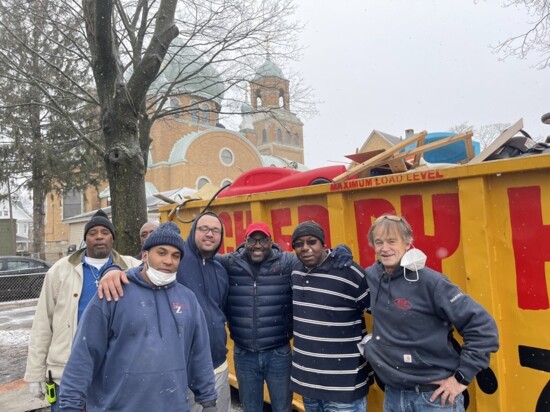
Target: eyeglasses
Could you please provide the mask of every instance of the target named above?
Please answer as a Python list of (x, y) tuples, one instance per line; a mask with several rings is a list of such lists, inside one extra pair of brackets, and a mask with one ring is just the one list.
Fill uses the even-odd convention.
[(246, 237), (246, 242), (247, 246), (253, 247), (258, 243), (262, 246), (267, 246), (270, 240), (270, 238), (266, 237), (258, 238), (248, 237), (247, 239)]
[(293, 249), (299, 249), (303, 248), (306, 244), (309, 246), (315, 246), (319, 241), (318, 239), (314, 238), (313, 239), (309, 239), (304, 242), (305, 241), (297, 241), (292, 244)]
[(385, 219), (396, 222), (403, 222), (403, 220), (400, 216), (390, 215), (385, 215), (381, 217), (381, 219)]
[(207, 226), (200, 226), (196, 229), (202, 233), (207, 234), (208, 232), (212, 232), (213, 235), (220, 235), (222, 230), (219, 228), (211, 228)]

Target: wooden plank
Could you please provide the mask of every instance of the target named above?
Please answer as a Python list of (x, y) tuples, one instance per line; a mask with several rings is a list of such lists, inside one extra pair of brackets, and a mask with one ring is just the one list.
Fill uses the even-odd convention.
[(391, 169), (392, 173), (399, 173), (404, 172), (408, 170), (408, 168), (404, 159), (396, 159), (390, 158), (387, 163)]
[(345, 172), (335, 177), (333, 180), (336, 183), (342, 182), (349, 177), (353, 175), (363, 171), (374, 167), (374, 165), (378, 165), (382, 163), (387, 163), (387, 160), (394, 154), (398, 152), (402, 149), (418, 141), (423, 138), (427, 135), (427, 131), (423, 131), (408, 139), (404, 140), (381, 153), (377, 155), (366, 161), (354, 166)]
[(463, 140), (465, 141), (465, 145), (468, 146), (468, 142), (471, 147), (471, 140), (473, 133), (470, 131), (469, 131), (453, 136), (438, 140), (425, 145), (419, 146), (409, 151), (404, 153), (400, 153), (391, 158), (396, 160), (407, 157), (413, 155), (422, 154), (427, 151), (433, 150), (440, 147)]
[(482, 151), (476, 156), (467, 163), (469, 164), (474, 164), (482, 162), (504, 144), (511, 138), (515, 136), (518, 131), (523, 128), (523, 120), (521, 117), (517, 122), (502, 132), (500, 136), (497, 138)]

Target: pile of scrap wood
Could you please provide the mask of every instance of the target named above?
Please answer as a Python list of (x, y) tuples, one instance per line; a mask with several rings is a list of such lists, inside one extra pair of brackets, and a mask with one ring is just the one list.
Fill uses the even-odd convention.
[[(464, 144), (466, 156), (461, 164), (475, 164), (483, 161), (507, 142), (521, 130), (524, 122), (520, 119), (506, 130), (480, 153), (475, 157), (472, 140), (473, 132), (469, 131), (425, 144), (427, 132), (423, 131), (385, 150), (381, 149), (373, 151), (358, 153), (349, 157), (359, 162), (351, 165), (346, 171), (332, 180), (336, 183), (341, 182), (351, 177), (369, 177), (374, 174), (401, 173), (425, 167), (427, 162), (423, 162), (423, 153), (462, 141)], [(415, 148), (403, 150), (412, 146)]]

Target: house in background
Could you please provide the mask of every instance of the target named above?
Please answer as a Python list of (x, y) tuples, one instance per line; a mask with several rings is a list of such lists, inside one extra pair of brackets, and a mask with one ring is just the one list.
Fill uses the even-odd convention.
[[(27, 212), (19, 201), (12, 201), (11, 209), (8, 198), (0, 200), (0, 224), (2, 228), (1, 232), (2, 236), (0, 250), (0, 254), (5, 255), (28, 255), (31, 251), (30, 249), (32, 241), (32, 228), (33, 220), (31, 215)], [(13, 236), (13, 227), (15, 230), (15, 239)]]

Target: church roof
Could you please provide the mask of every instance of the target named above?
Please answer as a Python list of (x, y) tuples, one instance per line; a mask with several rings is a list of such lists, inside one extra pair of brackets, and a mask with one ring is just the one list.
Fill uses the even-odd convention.
[[(169, 158), (167, 162), (160, 162), (165, 164), (170, 165), (187, 161), (187, 151), (193, 142), (199, 138), (213, 131), (219, 132), (221, 130), (225, 133), (231, 134), (237, 138), (257, 151), (257, 148), (249, 141), (243, 137), (240, 133), (226, 129), (208, 129), (206, 130), (198, 131), (187, 134), (181, 137), (173, 146)], [(148, 165), (152, 167), (152, 163)], [(155, 164), (159, 166), (159, 163)]]
[(276, 64), (272, 62), (269, 54), (268, 54), (265, 61), (256, 71), (255, 80), (262, 77), (277, 77), (281, 79), (286, 79), (282, 71)]
[(156, 93), (167, 90), (170, 85), (173, 85), (170, 92), (172, 94), (179, 94), (194, 95), (205, 99), (212, 100), (221, 105), (225, 89), (225, 85), (219, 74), (214, 67), (213, 64), (206, 61), (193, 49), (189, 46), (184, 46), (184, 41), (180, 38), (175, 38), (170, 46), (164, 60), (162, 69), (157, 78), (151, 86), (150, 91)]
[(306, 166), (300, 163), (295, 162), (279, 156), (273, 155), (261, 155), (262, 166), (269, 167), (279, 167), (297, 169), (295, 170), (301, 171), (310, 170)]

